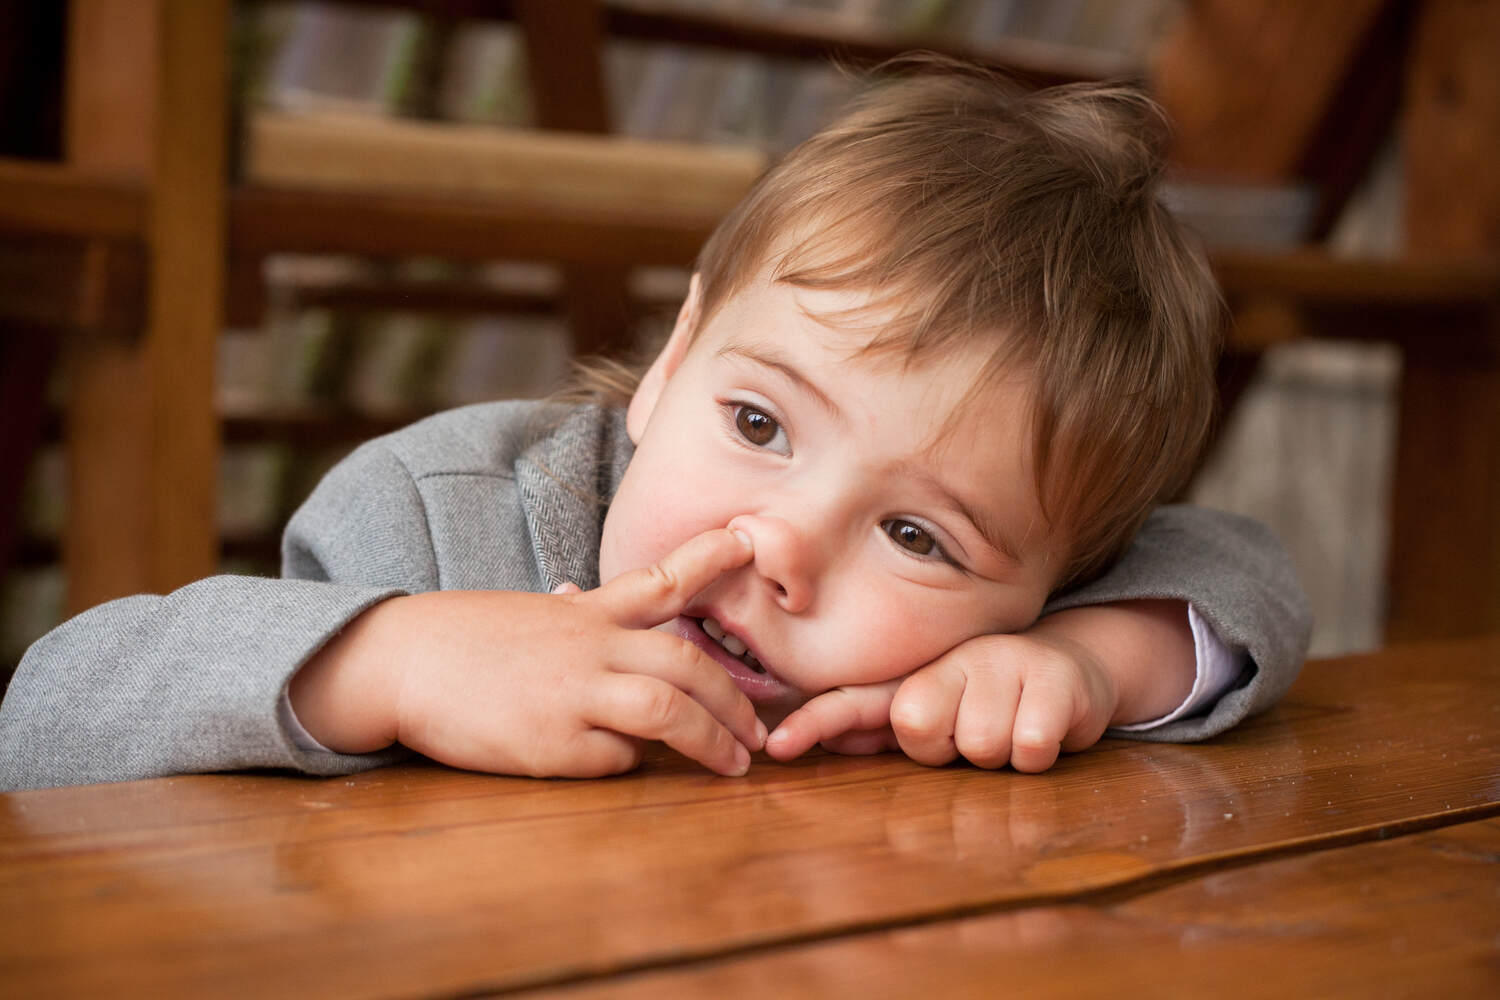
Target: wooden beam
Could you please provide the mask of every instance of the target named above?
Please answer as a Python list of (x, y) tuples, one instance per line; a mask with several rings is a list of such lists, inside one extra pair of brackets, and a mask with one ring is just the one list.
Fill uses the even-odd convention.
[(1348, 0), (1336, 4), (1283, 0), (1199, 0), (1189, 5), (1159, 47), (1152, 72), (1152, 85), (1177, 126), (1173, 160), (1186, 169), (1263, 181), (1284, 181), (1296, 175), (1320, 129), (1325, 128), (1341, 84), (1389, 0)]

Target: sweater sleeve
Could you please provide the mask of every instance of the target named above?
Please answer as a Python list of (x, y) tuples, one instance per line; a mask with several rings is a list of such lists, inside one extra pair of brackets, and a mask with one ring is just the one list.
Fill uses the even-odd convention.
[(422, 501), (409, 474), (390, 450), (377, 442), (360, 448), (330, 473), (290, 522), (283, 541), (284, 579), (214, 576), (165, 595), (141, 595), (110, 602), (80, 614), (38, 640), (23, 657), (0, 709), (0, 790), (126, 780), (174, 774), (252, 768), (283, 768), (321, 775), (352, 773), (406, 756), (400, 748), (359, 756), (299, 750), (277, 716), (280, 698), (294, 672), (354, 617), (386, 597), (437, 587), (436, 570)]
[(1043, 613), (1084, 605), (1150, 598), (1178, 599), (1190, 603), (1225, 643), (1243, 647), (1248, 654), (1243, 672), (1206, 714), (1184, 718), (1141, 732), (1111, 732), (1143, 740), (1182, 742), (1206, 739), (1275, 704), (1297, 677), (1311, 641), (1311, 617), (1308, 601), (1286, 551), (1265, 527), (1252, 520), (1227, 513), (1182, 505), (1161, 507), (1150, 516), (1124, 556), (1107, 573), (1088, 584), (1053, 598)]

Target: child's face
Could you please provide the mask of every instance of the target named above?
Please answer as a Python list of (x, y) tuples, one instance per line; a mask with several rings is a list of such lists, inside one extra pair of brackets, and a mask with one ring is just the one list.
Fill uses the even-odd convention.
[[(809, 316), (861, 304), (862, 297), (843, 292), (811, 291), (761, 280), (727, 302), (689, 345), (697, 285), (667, 346), (631, 403), (627, 427), (638, 447), (606, 517), (600, 556), (601, 581), (655, 561), (703, 530), (732, 526), (753, 538), (753, 563), (724, 575), (697, 596), (684, 615), (665, 627), (694, 642), (728, 670), (770, 725), (810, 697), (839, 686), (901, 678), (974, 635), (1021, 630), (1037, 618), (1063, 554), (1047, 528), (1035, 492), (1030, 450), (1028, 383), (1018, 378), (972, 396), (969, 391), (984, 359), (977, 349), (904, 369), (898, 362), (849, 356), (870, 334), (830, 327)], [(705, 617), (745, 644), (764, 672), (734, 656), (702, 630)]]

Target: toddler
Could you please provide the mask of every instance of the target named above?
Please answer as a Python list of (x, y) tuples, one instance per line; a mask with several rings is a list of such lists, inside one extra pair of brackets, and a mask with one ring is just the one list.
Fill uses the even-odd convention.
[(1306, 604), (1282, 551), (1259, 526), (1225, 515), (1157, 504), (1182, 486), (1210, 422), (1218, 300), (1206, 264), (1155, 198), (1165, 128), (1155, 107), (1131, 89), (1080, 85), (1027, 94), (970, 67), (937, 61), (891, 78), (771, 170), (707, 242), (671, 335), (640, 379), (601, 379), (590, 402), (494, 403), (447, 412), (358, 449), (322, 482), (286, 529), (283, 580), (217, 576), (164, 596), (135, 596), (88, 611), (38, 641), (23, 660), (0, 712), (0, 786), (18, 788), (255, 766), (343, 774), (419, 752), (453, 766), (520, 775), (600, 776), (635, 767), (647, 741), (661, 741), (722, 775), (745, 774), (752, 750), (789, 760), (818, 743), (841, 753), (899, 749), (918, 761), (1041, 771), (1110, 730), (1150, 739), (1202, 739), (1273, 703), (1295, 677), (1309, 638)]

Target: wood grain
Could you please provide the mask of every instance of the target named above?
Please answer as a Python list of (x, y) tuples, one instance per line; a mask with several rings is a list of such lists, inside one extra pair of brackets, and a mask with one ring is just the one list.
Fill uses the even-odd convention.
[(428, 765), (393, 768), (343, 780), (213, 775), (8, 795), (0, 800), (0, 966), (18, 992), (91, 993), (103, 990), (277, 994), (297, 990), (324, 996), (439, 994), (553, 984), (770, 945), (1012, 907), (1074, 900), (1262, 856), (1354, 842), (1494, 813), (1500, 805), (1500, 640), (1417, 647), (1311, 665), (1282, 706), (1208, 745), (1174, 746), (1108, 741), (1040, 776), (920, 767), (894, 755), (857, 759), (816, 756), (785, 766), (762, 761), (744, 780), (716, 778), (671, 755), (655, 754), (638, 773), (609, 781), (561, 782), (470, 775)]
[(1022, 909), (762, 952), (719, 962), (610, 979), (603, 983), (524, 994), (557, 998), (796, 997), (858, 996), (863, 998), (1120, 997), (1123, 983), (1151, 994), (1232, 998), (1493, 996), (1500, 991), (1500, 820), (1490, 819), (1423, 834), (1265, 862), (1193, 878), (1118, 900)]

